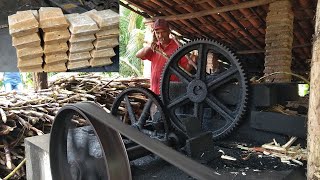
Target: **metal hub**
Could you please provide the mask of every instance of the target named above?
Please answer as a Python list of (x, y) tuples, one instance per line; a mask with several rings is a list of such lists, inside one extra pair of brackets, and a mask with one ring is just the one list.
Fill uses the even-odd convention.
[(193, 80), (188, 84), (187, 91), (188, 96), (191, 101), (197, 103), (201, 102), (207, 97), (207, 93), (208, 93), (206, 84), (203, 81), (199, 80), (195, 79), (197, 80)]

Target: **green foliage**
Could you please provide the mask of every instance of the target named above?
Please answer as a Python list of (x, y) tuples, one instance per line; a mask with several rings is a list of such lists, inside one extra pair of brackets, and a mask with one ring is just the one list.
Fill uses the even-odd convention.
[(26, 76), (24, 80), (24, 85), (28, 87), (33, 87), (33, 78), (32, 73), (28, 72), (29, 73), (25, 73), (25, 77)]
[(143, 17), (121, 6), (120, 11), (120, 43), (120, 75), (125, 77), (132, 76), (142, 76), (143, 68), (143, 64), (140, 59), (136, 58), (135, 54), (143, 47), (145, 27), (143, 20)]

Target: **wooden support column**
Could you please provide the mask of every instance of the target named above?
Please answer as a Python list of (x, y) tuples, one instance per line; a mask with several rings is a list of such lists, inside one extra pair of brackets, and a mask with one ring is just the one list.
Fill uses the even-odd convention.
[(34, 72), (33, 74), (33, 78), (34, 90), (37, 91), (42, 89), (46, 89), (48, 88), (47, 73), (45, 72)]
[[(267, 75), (276, 72), (286, 72), (291, 73), (292, 52), (293, 36), (293, 19), (294, 17), (292, 9), (292, 5), (290, 0), (281, 0), (269, 4), (269, 11), (267, 15), (266, 22), (267, 29), (266, 27), (265, 44), (266, 42), (265, 51), (265, 67), (264, 71), (265, 75)], [(278, 74), (273, 76), (269, 76), (266, 80), (268, 82), (291, 82), (291, 74)]]
[(309, 104), (308, 121), (308, 155), (307, 178), (308, 180), (315, 179), (320, 179), (320, 1), (318, 1), (317, 8), (316, 16), (315, 33), (313, 47), (311, 66), (311, 70), (310, 93)]

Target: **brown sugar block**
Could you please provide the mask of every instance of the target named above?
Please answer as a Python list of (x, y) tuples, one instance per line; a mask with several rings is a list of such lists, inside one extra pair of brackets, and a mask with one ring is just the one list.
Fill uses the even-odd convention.
[(19, 68), (19, 71), (22, 72), (43, 72), (43, 70), (42, 66), (38, 66), (40, 67), (23, 67)]
[(69, 42), (73, 43), (80, 42), (91, 42), (95, 40), (97, 38), (93, 35), (95, 34), (91, 34), (87, 35), (71, 35), (71, 38), (70, 36)]
[(96, 23), (88, 16), (79, 14), (80, 15), (77, 15), (67, 16), (67, 19), (70, 26), (69, 27), (70, 32), (73, 34), (84, 35), (93, 34), (99, 31), (99, 29)]
[(67, 66), (68, 69), (76, 69), (83, 68), (91, 66), (90, 65), (88, 60), (82, 60), (80, 61), (68, 61)]
[(20, 49), (17, 49), (17, 57), (21, 59), (32, 59), (37, 57), (41, 57), (43, 54), (43, 50), (41, 46), (37, 46), (33, 47), (28, 47)]
[(78, 14), (80, 13), (73, 13), (71, 14), (65, 14), (66, 19), (69, 20), (67, 19), (72, 18), (80, 15)]
[[(37, 10), (28, 10), (26, 11), (31, 11), (31, 12), (37, 20), (38, 22), (39, 20), (39, 14)], [(17, 15), (18, 14), (22, 12), (24, 11), (17, 11)]]
[(34, 33), (32, 34), (20, 37), (12, 37), (12, 45), (16, 47), (17, 49), (21, 49), (27, 47), (41, 46), (40, 45), (40, 43), (41, 41), (38, 33)]
[(61, 53), (59, 54), (45, 55), (44, 58), (45, 63), (48, 64), (62, 61), (66, 62), (68, 59), (68, 57), (66, 53)]
[(58, 64), (45, 64), (44, 67), (44, 71), (47, 72), (63, 72), (67, 71), (66, 64), (64, 63), (60, 63)]
[(25, 67), (38, 67), (42, 66), (43, 61), (42, 57), (36, 57), (38, 58), (29, 59), (25, 59), (23, 60), (18, 58), (17, 66), (18, 68)]
[(39, 23), (38, 22), (35, 17), (31, 11), (22, 11), (18, 13), (8, 16), (9, 32), (13, 37), (19, 37), (34, 33), (38, 32)]
[(69, 40), (70, 36), (70, 32), (66, 29), (64, 30), (48, 32), (44, 33), (43, 37), (45, 44), (52, 44), (56, 43), (67, 42)]
[(68, 62), (68, 60), (61, 60), (52, 62), (48, 63), (44, 63), (47, 65), (51, 66), (60, 64), (64, 64)]
[(57, 54), (64, 53), (68, 51), (68, 47), (67, 43), (59, 43), (55, 44), (48, 44), (50, 45), (45, 44), (44, 47), (44, 53), (47, 55)]
[(86, 52), (86, 51), (88, 52), (94, 48), (93, 44), (90, 42), (81, 42), (79, 43), (73, 43), (69, 44), (69, 50), (71, 53)]
[(49, 32), (59, 30), (67, 29), (68, 27), (69, 26), (65, 17), (63, 14), (62, 10), (60, 8), (52, 7), (41, 7), (39, 10), (39, 16), (40, 28), (45, 32)]
[(102, 58), (93, 58), (89, 60), (90, 65), (93, 67), (103, 66), (112, 64), (113, 63), (110, 58), (106, 57)]
[(109, 9), (100, 11), (93, 10), (89, 11), (83, 14), (90, 16), (98, 25), (100, 29), (109, 29), (117, 27), (119, 27), (119, 14)]
[(69, 53), (69, 61), (75, 61), (84, 60), (88, 60), (92, 57), (91, 56), (89, 52), (81, 52), (79, 53)]
[(93, 42), (93, 44), (97, 50), (108, 48), (112, 48), (118, 45), (119, 45), (118, 38), (113, 38), (109, 39), (98, 39)]
[(114, 48), (107, 48), (109, 49), (96, 50), (92, 50), (90, 53), (93, 58), (106, 57), (112, 57), (116, 55), (113, 49)]
[(118, 35), (107, 35), (105, 36), (101, 36), (97, 37), (97, 39), (102, 40), (113, 38), (117, 38), (120, 36)]
[(119, 32), (119, 28), (113, 28), (115, 29), (103, 30), (100, 31), (95, 34), (97, 38), (106, 37), (115, 37), (119, 36), (120, 30)]

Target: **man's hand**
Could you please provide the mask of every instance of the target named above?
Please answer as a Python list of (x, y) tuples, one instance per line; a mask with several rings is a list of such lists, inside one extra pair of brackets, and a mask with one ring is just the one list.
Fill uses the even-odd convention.
[(152, 42), (150, 48), (151, 46), (152, 51), (156, 51), (154, 50), (158, 49), (157, 44), (157, 39), (154, 31), (153, 33), (153, 37)]
[(150, 49), (151, 47), (152, 51), (156, 51), (158, 48), (157, 43), (153, 41), (151, 44)]

